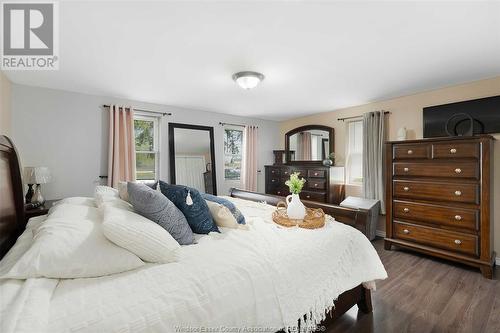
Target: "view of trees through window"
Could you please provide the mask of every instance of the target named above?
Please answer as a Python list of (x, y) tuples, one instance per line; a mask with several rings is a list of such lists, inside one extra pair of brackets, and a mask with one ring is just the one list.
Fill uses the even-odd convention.
[(137, 180), (156, 180), (156, 160), (155, 137), (155, 124), (154, 120), (136, 119), (134, 121), (135, 146), (136, 150), (136, 176)]
[(242, 153), (243, 145), (243, 130), (230, 129), (226, 128), (224, 134), (224, 171), (225, 179), (230, 180), (240, 180), (241, 174)]

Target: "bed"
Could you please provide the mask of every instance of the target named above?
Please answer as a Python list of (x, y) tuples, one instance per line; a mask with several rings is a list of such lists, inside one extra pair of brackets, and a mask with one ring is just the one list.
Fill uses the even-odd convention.
[[(237, 331), (241, 330), (267, 332), (300, 329), (306, 331), (317, 329), (319, 325), (327, 325), (356, 304), (363, 313), (372, 312), (371, 293), (376, 279), (384, 279), (387, 275), (374, 249), (363, 234), (346, 224), (330, 219), (324, 229), (316, 231), (280, 228), (270, 222), (268, 217), (279, 197), (265, 195), (233, 189), (230, 198), (241, 210), (249, 222), (249, 231), (229, 230), (197, 236), (197, 245), (183, 246), (179, 262), (164, 264), (148, 264), (127, 272), (94, 278), (60, 279), (39, 278), (21, 279), (0, 279), (0, 327), (2, 332), (142, 332), (162, 332)], [(26, 236), (43, 222), (43, 218), (31, 219), (27, 227), (24, 222), (22, 184), (18, 158), (14, 145), (7, 137), (1, 136), (0, 144), (0, 256), (4, 256), (12, 247), (20, 235)], [(364, 212), (327, 205), (318, 204), (328, 213), (355, 225), (357, 218), (363, 218)]]

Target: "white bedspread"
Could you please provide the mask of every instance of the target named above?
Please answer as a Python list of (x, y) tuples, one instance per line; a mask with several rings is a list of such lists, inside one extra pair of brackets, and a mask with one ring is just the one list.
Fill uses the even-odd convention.
[(271, 221), (272, 206), (231, 198), (244, 214), (250, 230), (223, 229), (218, 233), (198, 237), (198, 244), (182, 247), (179, 262), (160, 265), (149, 264), (137, 270), (100, 278), (58, 280), (54, 279), (0, 280), (0, 332), (174, 332), (227, 331), (234, 327), (275, 331), (281, 328), (296, 326), (298, 318), (308, 313), (308, 326), (313, 327), (323, 318), (324, 311), (331, 308), (335, 299), (342, 293), (360, 284), (386, 278), (387, 274), (374, 248), (362, 233), (330, 218), (325, 227), (317, 230), (283, 229)]

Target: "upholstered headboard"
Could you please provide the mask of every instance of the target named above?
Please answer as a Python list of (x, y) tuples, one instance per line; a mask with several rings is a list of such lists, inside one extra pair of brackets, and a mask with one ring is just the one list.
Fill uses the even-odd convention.
[(23, 231), (25, 227), (24, 216), (24, 210), (23, 189), (20, 166), (18, 155), (14, 145), (8, 137), (2, 135), (0, 138), (0, 259), (4, 256), (13, 245), (18, 237)]

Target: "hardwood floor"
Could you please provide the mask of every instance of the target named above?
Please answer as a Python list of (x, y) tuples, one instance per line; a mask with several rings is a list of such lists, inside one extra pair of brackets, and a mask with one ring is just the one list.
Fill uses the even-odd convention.
[(372, 295), (374, 310), (372, 314), (363, 314), (354, 307), (327, 329), (327, 333), (346, 332), (370, 332), (391, 333), (411, 332), (426, 333), (450, 332), (457, 333), (500, 332), (500, 268), (496, 266), (493, 280), (484, 279), (479, 270), (399, 249), (388, 251), (384, 250), (382, 239), (377, 239), (374, 244), (389, 275), (388, 279), (377, 282), (377, 290)]

